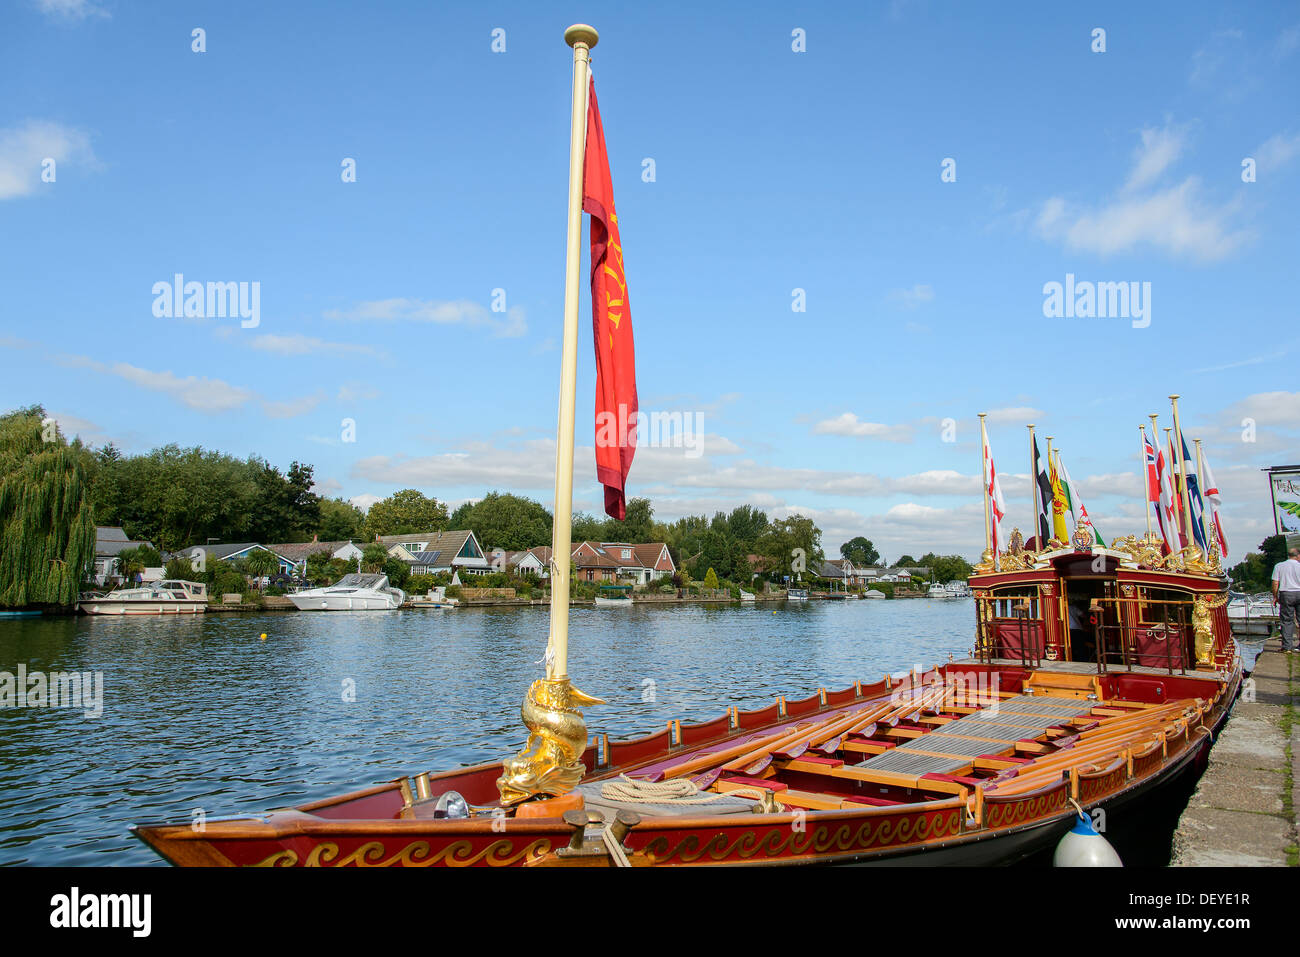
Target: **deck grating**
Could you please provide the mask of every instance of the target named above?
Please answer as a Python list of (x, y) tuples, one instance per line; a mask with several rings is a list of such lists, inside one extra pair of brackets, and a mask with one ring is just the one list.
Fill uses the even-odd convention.
[(917, 740), (923, 740), (933, 735), (946, 736), (961, 736), (1013, 741), (1019, 738), (1036, 736), (1042, 732), (1036, 728), (989, 721), (963, 721), (948, 724)]
[(986, 754), (1005, 750), (1011, 746), (1012, 742), (1000, 743), (981, 739), (960, 737), (951, 734), (943, 736), (930, 734), (914, 739), (896, 749), (901, 752), (920, 751), (971, 758)]
[(1086, 713), (1097, 703), (1081, 699), (1069, 699), (1022, 695), (1002, 701), (998, 706), (1000, 711), (1033, 714), (1052, 714), (1064, 716), (1073, 716)]
[(946, 773), (968, 765), (971, 761), (967, 758), (949, 758), (908, 752), (897, 749), (858, 763), (857, 767), (874, 770), (919, 776), (928, 773)]

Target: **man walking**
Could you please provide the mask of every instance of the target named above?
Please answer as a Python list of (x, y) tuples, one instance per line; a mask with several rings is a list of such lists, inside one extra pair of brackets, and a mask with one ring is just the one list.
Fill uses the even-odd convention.
[(1272, 572), (1272, 591), (1274, 602), (1278, 605), (1281, 622), (1282, 650), (1288, 654), (1297, 650), (1297, 630), (1300, 625), (1300, 546), (1289, 549), (1289, 558), (1277, 564)]

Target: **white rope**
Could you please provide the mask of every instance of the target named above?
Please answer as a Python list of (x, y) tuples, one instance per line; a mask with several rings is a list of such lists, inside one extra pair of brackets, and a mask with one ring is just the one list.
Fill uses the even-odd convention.
[(620, 867), (628, 867), (632, 866), (621, 843), (615, 838), (610, 828), (607, 826), (602, 829), (602, 840), (615, 866)]
[(633, 779), (621, 774), (618, 780), (607, 782), (602, 786), (601, 795), (604, 799), (635, 803), (656, 803), (701, 804), (712, 802), (728, 795), (703, 792), (689, 779), (684, 778), (653, 782)]

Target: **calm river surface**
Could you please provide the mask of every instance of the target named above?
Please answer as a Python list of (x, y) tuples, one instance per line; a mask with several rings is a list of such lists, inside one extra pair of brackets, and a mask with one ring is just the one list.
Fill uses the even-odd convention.
[[(537, 607), (355, 613), (211, 614), (180, 618), (73, 617), (0, 620), (0, 672), (103, 672), (103, 715), (87, 719), (79, 709), (0, 708), (0, 864), (131, 865), (163, 863), (125, 831), (131, 822), (165, 819), (187, 822), (197, 807), (209, 816), (254, 812), (340, 793), (407, 774), (506, 757), (519, 748), (525, 736), (518, 710), (528, 683), (541, 675), (549, 611)], [(745, 708), (768, 704), (778, 693), (801, 699), (822, 685), (832, 690), (969, 652), (975, 619), (970, 599), (759, 604), (755, 607), (679, 605), (617, 609), (573, 609), (569, 667), (577, 687), (610, 703), (587, 711), (588, 728), (620, 738), (659, 729), (671, 718), (699, 720), (716, 716), (732, 704)], [(647, 679), (654, 681), (655, 701), (642, 701)], [(349, 681), (355, 684), (355, 701), (344, 701)]]

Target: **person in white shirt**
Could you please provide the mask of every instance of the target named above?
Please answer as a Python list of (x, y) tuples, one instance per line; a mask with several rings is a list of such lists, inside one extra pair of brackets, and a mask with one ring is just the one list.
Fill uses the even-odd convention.
[(1288, 654), (1297, 650), (1297, 630), (1300, 625), (1300, 546), (1289, 550), (1289, 558), (1277, 564), (1272, 572), (1272, 591), (1274, 602), (1278, 605), (1281, 622), (1282, 650)]

